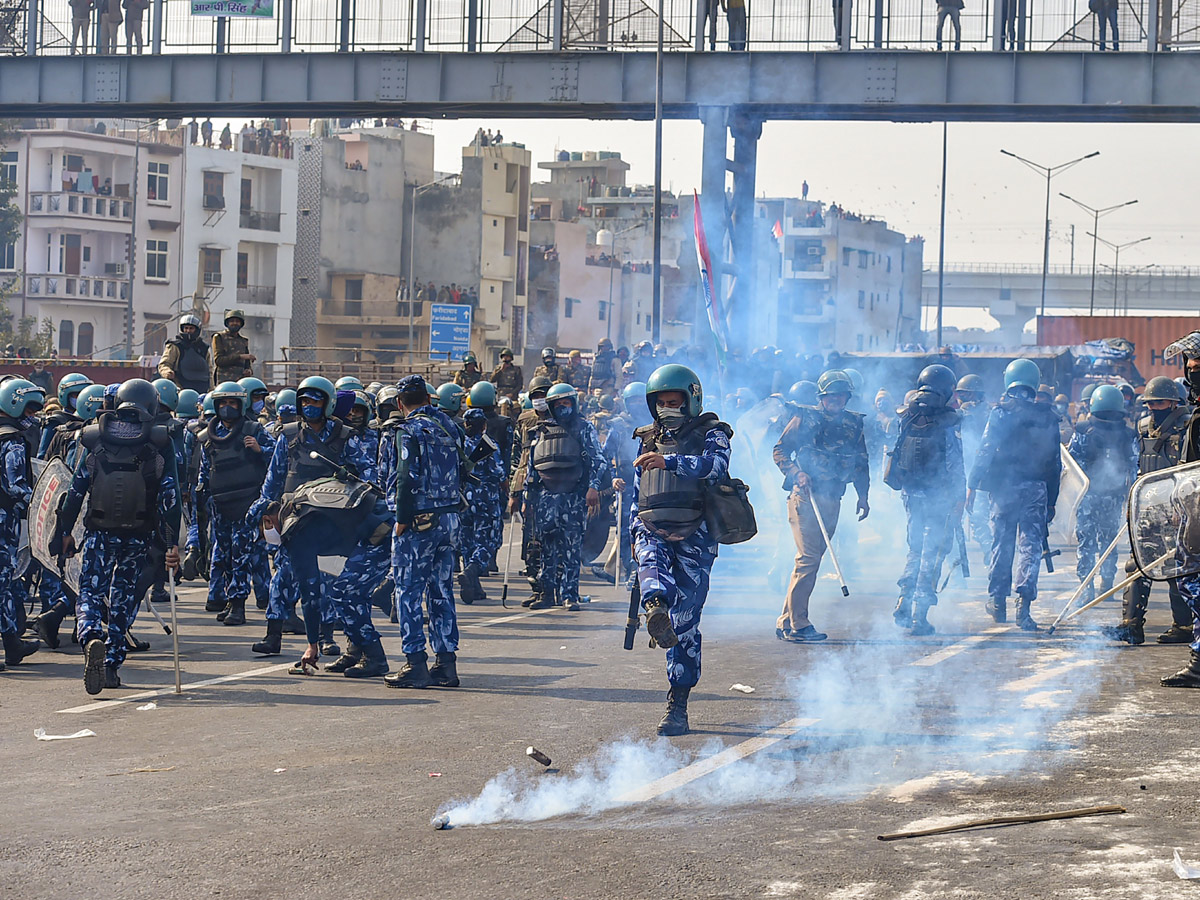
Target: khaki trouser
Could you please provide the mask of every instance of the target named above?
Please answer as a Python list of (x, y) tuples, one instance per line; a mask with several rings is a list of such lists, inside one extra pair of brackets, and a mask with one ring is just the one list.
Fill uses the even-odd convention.
[(100, 54), (112, 55), (116, 53), (119, 26), (122, 20), (117, 17), (102, 13), (100, 25), (101, 29)]
[[(807, 491), (792, 491), (788, 499), (788, 516), (797, 549), (794, 567), (781, 613), (776, 628), (797, 631), (811, 625), (808, 615), (810, 598), (816, 583), (819, 568), (826, 546)], [(835, 534), (840, 507), (840, 498), (818, 495), (814, 495), (830, 538)]]

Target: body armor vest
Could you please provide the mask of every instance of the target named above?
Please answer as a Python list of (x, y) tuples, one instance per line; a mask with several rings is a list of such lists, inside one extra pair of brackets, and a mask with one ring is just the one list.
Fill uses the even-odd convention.
[(1161, 426), (1155, 427), (1153, 416), (1149, 415), (1143, 417), (1138, 424), (1139, 452), (1138, 467), (1141, 475), (1178, 465), (1182, 460), (1185, 436), (1190, 416), (1187, 410), (1181, 407), (1172, 411)]
[(894, 449), (889, 452), (884, 481), (891, 487), (898, 490), (933, 486), (945, 474), (947, 467), (945, 429), (953, 427), (958, 417), (948, 409), (916, 407), (902, 416), (898, 440)]
[(334, 464), (340, 466), (343, 453), (352, 431), (341, 422), (335, 422), (335, 428), (327, 441), (323, 441), (309, 428), (308, 433), (309, 441), (304, 440), (304, 424), (297, 422), (283, 426), (282, 437), (287, 441), (288, 455), (288, 473), (284, 488), (284, 493), (292, 493), (301, 485), (318, 479), (331, 477), (334, 473), (328, 464), (311, 458), (309, 452), (316, 452)]
[(198, 393), (206, 393), (210, 388), (210, 366), (208, 354), (208, 346), (201, 340), (188, 340), (178, 335), (167, 342), (177, 347), (179, 351), (179, 360), (175, 373), (181, 388), (194, 390)]
[(210, 423), (201, 437), (208, 448), (211, 468), (207, 488), (217, 512), (230, 519), (243, 519), (251, 506), (260, 494), (268, 466), (265, 453), (256, 452), (244, 446), (244, 438), (252, 433), (252, 429), (242, 417), (226, 436), (218, 437), (215, 432), (216, 421)]
[(1082, 465), (1089, 479), (1091, 492), (1109, 494), (1124, 490), (1128, 485), (1130, 474), (1130, 459), (1133, 443), (1131, 434), (1123, 418), (1117, 421), (1096, 420), (1090, 417), (1076, 429), (1084, 435)]
[(584, 473), (583, 445), (574, 432), (560, 425), (549, 422), (540, 423), (540, 435), (532, 451), (531, 465), (538, 474), (545, 489), (551, 493), (568, 493), (578, 490)]
[[(638, 517), (652, 532), (669, 541), (683, 540), (695, 533), (703, 523), (705, 508), (704, 483), (702, 479), (685, 478), (665, 469), (644, 469), (639, 479), (638, 496)], [(643, 452), (656, 452), (661, 454), (698, 455), (702, 453), (707, 432), (716, 418), (711, 413), (685, 424), (672, 438), (655, 424), (639, 431)]]
[(91, 479), (84, 525), (89, 530), (131, 535), (152, 533), (157, 524), (157, 499), (164, 466), (158, 443), (167, 444), (166, 432), (158, 428), (152, 439), (149, 428), (144, 428), (140, 438), (117, 441), (105, 436), (103, 430), (108, 414), (101, 414), (100, 423), (86, 426), (80, 438), (89, 453), (86, 461)]

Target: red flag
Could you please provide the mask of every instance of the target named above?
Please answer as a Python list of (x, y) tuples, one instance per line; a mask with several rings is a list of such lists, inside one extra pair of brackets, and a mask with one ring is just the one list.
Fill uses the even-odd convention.
[(700, 275), (700, 279), (707, 314), (716, 345), (719, 363), (723, 366), (728, 345), (724, 330), (724, 321), (719, 299), (715, 293), (711, 275), (711, 260), (704, 230), (698, 194), (694, 190), (694, 231)]
[(781, 240), (783, 236), (783, 231), (780, 220), (777, 219), (772, 229), (772, 233), (777, 240)]

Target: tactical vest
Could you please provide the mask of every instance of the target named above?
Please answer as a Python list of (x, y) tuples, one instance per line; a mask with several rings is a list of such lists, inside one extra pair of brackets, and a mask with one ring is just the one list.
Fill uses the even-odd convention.
[(158, 495), (164, 467), (159, 445), (165, 446), (168, 440), (164, 430), (152, 429), (153, 435), (143, 430), (143, 437), (127, 443), (107, 439), (101, 432), (108, 414), (103, 414), (99, 422), (85, 427), (80, 439), (89, 452), (86, 462), (91, 480), (84, 523), (87, 530), (132, 535), (147, 535), (154, 530), (158, 523), (157, 507)]
[(1130, 474), (1130, 458), (1133, 444), (1132, 437), (1123, 418), (1116, 421), (1099, 420), (1089, 417), (1075, 429), (1083, 436), (1081, 464), (1090, 481), (1090, 493), (1109, 494), (1122, 491), (1127, 487)]
[(812, 444), (803, 448), (797, 455), (800, 467), (808, 476), (816, 481), (844, 485), (852, 481), (859, 462), (859, 440), (863, 430), (863, 415), (846, 410), (832, 418), (821, 412), (805, 410), (805, 414), (814, 425)]
[(892, 489), (901, 490), (935, 486), (947, 470), (946, 429), (954, 427), (958, 417), (947, 409), (915, 407), (903, 415), (896, 445), (888, 454), (884, 480)]
[[(696, 532), (704, 522), (705, 504), (705, 485), (703, 479), (685, 478), (665, 469), (643, 469), (638, 485), (638, 517), (655, 534), (669, 541), (684, 540)], [(698, 455), (703, 452), (706, 434), (716, 420), (716, 415), (707, 414), (685, 424), (672, 438), (656, 424), (644, 427), (636, 432), (643, 452), (656, 452), (661, 454)]]
[(1044, 480), (1048, 469), (1058, 461), (1061, 446), (1056, 416), (1051, 409), (1021, 400), (1010, 401), (1006, 400), (992, 414), (1003, 414), (1001, 433), (988, 437), (996, 443), (996, 454), (992, 469), (988, 474), (989, 484), (984, 486), (984, 490), (995, 491), (1023, 482)]
[(522, 373), (520, 368), (514, 365), (507, 368), (501, 367), (496, 370), (493, 374), (493, 379), (498, 391), (519, 391), (522, 386)]
[(468, 465), (459, 442), (459, 434), (437, 416), (422, 412), (415, 412), (407, 418), (404, 428), (405, 435), (418, 445), (414, 457), (408, 460), (410, 480), (407, 486), (411, 503), (411, 511), (417, 515), (459, 511), (462, 501), (460, 490), (464, 466)]
[(285, 493), (294, 492), (300, 485), (322, 478), (327, 478), (334, 474), (329, 464), (310, 458), (310, 452), (316, 452), (334, 464), (340, 466), (344, 450), (352, 432), (344, 423), (335, 422), (335, 428), (327, 441), (323, 441), (309, 428), (308, 433), (309, 441), (304, 440), (305, 427), (300, 421), (283, 426), (282, 437), (287, 442), (288, 454), (288, 473), (284, 488)]
[(166, 342), (179, 349), (179, 360), (175, 371), (177, 382), (182, 388), (195, 390), (199, 393), (206, 393), (210, 388), (210, 366), (207, 345), (201, 340), (188, 340), (179, 335)]
[(85, 423), (81, 419), (74, 418), (56, 428), (47, 449), (45, 457), (47, 461), (55, 459), (67, 460), (69, 452)]
[(548, 492), (557, 494), (574, 492), (579, 489), (585, 473), (582, 442), (573, 431), (552, 422), (539, 423), (540, 435), (533, 447), (530, 461), (533, 468), (538, 474), (544, 487)]
[(590, 389), (612, 389), (615, 385), (615, 377), (613, 376), (612, 363), (616, 356), (614, 351), (601, 351), (595, 356), (591, 370)]
[(1141, 475), (1178, 465), (1182, 459), (1184, 441), (1190, 414), (1187, 409), (1180, 407), (1171, 412), (1160, 427), (1155, 427), (1153, 415), (1146, 415), (1138, 423), (1137, 429), (1139, 441), (1138, 469)]
[(486, 432), (499, 449), (506, 477), (509, 471), (513, 446), (513, 420), (492, 411), (487, 413)]
[(215, 433), (216, 421), (211, 422), (201, 437), (209, 449), (210, 471), (207, 487), (216, 511), (226, 518), (237, 520), (243, 519), (251, 506), (260, 494), (268, 466), (265, 453), (254, 451), (244, 446), (244, 438), (254, 432), (244, 418), (240, 418), (227, 435), (221, 438)]
[[(13, 441), (25, 441), (25, 433), (12, 418), (4, 417), (0, 422), (0, 446)], [(25, 455), (25, 477), (27, 485), (33, 488), (34, 482), (31, 460), (32, 455), (27, 444)], [(0, 492), (0, 509), (11, 511), (17, 507), (18, 500), (5, 493)]]

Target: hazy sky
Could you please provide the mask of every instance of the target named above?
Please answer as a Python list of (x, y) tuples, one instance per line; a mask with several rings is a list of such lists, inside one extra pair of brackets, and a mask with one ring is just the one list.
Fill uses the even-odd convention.
[[(950, 124), (947, 203), (947, 262), (1041, 263), (1045, 178), (998, 152), (1002, 148), (1050, 166), (1099, 150), (1101, 155), (1053, 178), (1051, 263), (1070, 261), (1070, 224), (1076, 225), (1076, 263), (1090, 263), (1092, 217), (1057, 195), (1063, 191), (1092, 206), (1108, 206), (1136, 198), (1140, 203), (1101, 219), (1099, 236), (1118, 244), (1151, 235), (1152, 240), (1122, 253), (1121, 266), (1200, 265), (1200, 189), (1195, 177), (1179, 171), (1200, 141), (1200, 125)], [(758, 195), (799, 196), (802, 178), (810, 183), (810, 199), (837, 202), (851, 211), (882, 217), (901, 232), (926, 236), (926, 266), (937, 264), (942, 124), (819, 122), (766, 123), (759, 145)], [(477, 127), (500, 127), (506, 140), (523, 143), (533, 152), (537, 182), (536, 162), (553, 159), (554, 150), (618, 150), (631, 165), (630, 181), (649, 184), (653, 177), (653, 123), (504, 120), (435, 121), (437, 169), (458, 172), (460, 147), (471, 140)], [(696, 121), (667, 121), (664, 126), (664, 184), (680, 192), (699, 187), (701, 125)], [(1112, 264), (1112, 252), (1100, 245), (1098, 262)]]

